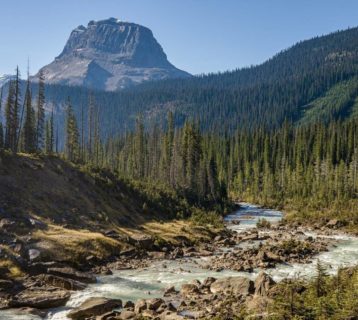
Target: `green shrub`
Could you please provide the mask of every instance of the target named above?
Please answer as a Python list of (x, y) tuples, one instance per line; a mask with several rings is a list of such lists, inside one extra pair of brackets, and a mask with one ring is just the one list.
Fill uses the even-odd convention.
[(258, 228), (265, 228), (269, 229), (271, 227), (271, 223), (267, 220), (265, 218), (261, 218), (257, 221), (256, 226)]

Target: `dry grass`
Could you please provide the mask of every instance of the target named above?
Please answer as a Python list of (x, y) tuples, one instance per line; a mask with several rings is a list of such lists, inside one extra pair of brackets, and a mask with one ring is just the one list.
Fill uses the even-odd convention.
[(24, 275), (22, 271), (19, 266), (14, 263), (13, 261), (7, 259), (5, 260), (0, 260), (0, 268), (4, 268), (8, 270), (8, 272), (4, 275), (8, 278), (12, 279), (16, 278), (21, 277)]
[(196, 242), (204, 240), (208, 240), (212, 237), (215, 230), (203, 227), (199, 227), (192, 224), (191, 222), (182, 220), (175, 220), (168, 222), (147, 222), (142, 225), (143, 229), (146, 233), (150, 234), (155, 237), (160, 238), (168, 242), (174, 243), (178, 243), (177, 237), (184, 237), (188, 238), (191, 242)]
[(126, 246), (122, 243), (113, 239), (106, 237), (103, 234), (86, 230), (75, 230), (51, 225), (49, 229), (44, 231), (40, 230), (36, 231), (33, 235), (34, 238), (39, 241), (36, 246), (47, 255), (47, 258), (51, 260), (68, 262), (76, 264), (77, 262), (82, 261), (87, 257), (91, 255), (99, 259), (104, 259), (117, 254)]

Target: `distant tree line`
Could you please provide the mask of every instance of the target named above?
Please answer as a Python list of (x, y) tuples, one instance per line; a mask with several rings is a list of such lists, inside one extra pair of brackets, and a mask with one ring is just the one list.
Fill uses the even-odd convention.
[[(89, 105), (89, 97), (93, 96), (101, 111), (101, 135), (105, 138), (134, 129), (136, 124), (136, 116), (141, 113), (147, 129), (156, 123), (160, 125), (165, 121), (168, 110), (172, 111), (175, 126), (183, 126), (186, 119), (200, 119), (200, 128), (203, 132), (234, 133), (239, 128), (253, 131), (264, 128), (268, 130), (280, 128), (286, 120), (298, 125), (309, 111), (312, 102), (326, 95), (333, 88), (347, 82), (351, 83), (351, 88), (342, 87), (342, 98), (348, 93), (347, 99), (331, 99), (318, 108), (318, 115), (311, 118), (315, 121), (324, 118), (327, 123), (334, 120), (351, 118), (354, 113), (354, 102), (358, 95), (358, 49), (358, 28), (354, 28), (301, 42), (288, 49), (281, 52), (262, 64), (227, 72), (197, 76), (186, 79), (175, 79), (144, 83), (138, 86), (115, 92), (105, 92), (76, 87), (53, 85), (46, 86), (46, 97), (48, 102), (58, 106), (66, 106), (67, 96), (70, 96), (74, 112), (79, 120), (83, 106)], [(64, 119), (59, 117), (61, 138)], [(84, 108), (85, 119), (88, 109)], [(37, 85), (32, 85), (37, 93)]]
[[(185, 120), (183, 126), (179, 127), (175, 125), (174, 113), (169, 112), (163, 125), (154, 124), (147, 126), (142, 115), (137, 116), (134, 130), (128, 130), (123, 134), (102, 135), (107, 126), (94, 95), (89, 95), (87, 105), (82, 105), (81, 111), (76, 115), (70, 97), (66, 103), (65, 119), (62, 134), (58, 134), (58, 123), (55, 130), (54, 115), (52, 110), (45, 111), (44, 79), (40, 72), (36, 103), (33, 105), (31, 85), (28, 80), (23, 100), (19, 84), (19, 72), (17, 68), (16, 79), (10, 82), (4, 105), (4, 121), (0, 123), (0, 147), (15, 152), (40, 153), (52, 154), (56, 151), (72, 162), (110, 169), (122, 176), (130, 179), (163, 184), (180, 192), (192, 202), (205, 206), (214, 204), (220, 206), (229, 194), (238, 199), (254, 201), (265, 204), (279, 206), (288, 204), (301, 205), (311, 205), (317, 208), (328, 208), (335, 204), (346, 206), (348, 202), (352, 207), (357, 206), (358, 186), (358, 117), (343, 121), (332, 119), (327, 122), (314, 122), (298, 126), (286, 120), (278, 129), (269, 129), (264, 126), (253, 131), (249, 128), (240, 128), (233, 133), (229, 128), (227, 132), (203, 131), (199, 120)], [(65, 141), (64, 147), (59, 150), (56, 146), (59, 138)], [(356, 216), (354, 209), (350, 215)]]

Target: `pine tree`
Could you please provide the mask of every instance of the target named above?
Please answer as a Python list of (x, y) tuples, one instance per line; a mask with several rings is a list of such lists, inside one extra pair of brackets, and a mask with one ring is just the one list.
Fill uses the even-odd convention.
[(45, 139), (45, 148), (46, 154), (52, 155), (54, 148), (54, 116), (53, 109), (51, 113), (50, 120), (49, 118), (46, 122), (45, 134), (46, 132)]
[(137, 178), (142, 178), (144, 177), (145, 169), (145, 147), (144, 128), (143, 119), (141, 115), (137, 117), (136, 123), (135, 144), (134, 143), (135, 151), (136, 175)]
[(16, 124), (15, 107), (15, 85), (14, 81), (10, 81), (9, 84), (9, 89), (6, 103), (5, 108), (6, 128), (5, 129), (5, 148), (10, 150), (15, 151), (16, 139), (16, 132), (17, 128)]
[(66, 120), (66, 128), (65, 130), (66, 134), (65, 155), (68, 160), (74, 162), (78, 161), (79, 157), (79, 136), (77, 123), (73, 110), (70, 100), (69, 98), (67, 103)]
[(1, 87), (0, 94), (0, 149), (3, 149), (4, 145), (4, 135), (2, 119), (2, 108), (3, 92), (3, 87)]
[(0, 122), (0, 150), (4, 148), (4, 135), (2, 122)]
[(94, 147), (94, 143), (95, 137), (94, 139), (95, 133), (95, 103), (94, 98), (92, 94), (90, 94), (88, 99), (89, 101), (87, 116), (88, 117), (87, 124), (87, 152), (89, 161), (91, 162), (93, 161)]
[(19, 68), (17, 65), (16, 72), (16, 76), (14, 84), (15, 90), (14, 95), (15, 99), (14, 99), (13, 120), (13, 124), (12, 122), (13, 130), (14, 140), (12, 148), (11, 148), (13, 152), (17, 152), (18, 148), (19, 138), (20, 133), (19, 133), (21, 126), (20, 127), (19, 115), (21, 100), (20, 78), (20, 73)]
[(326, 292), (326, 284), (327, 272), (325, 267), (318, 259), (316, 269), (315, 286), (316, 295), (318, 298), (323, 296)]
[(213, 156), (211, 156), (208, 164), (207, 171), (208, 183), (209, 189), (209, 193), (211, 200), (215, 202), (219, 200), (220, 194), (220, 185), (218, 179), (217, 166)]
[(28, 153), (32, 153), (36, 152), (36, 142), (35, 117), (34, 110), (32, 106), (32, 99), (30, 86), (30, 82), (28, 79), (27, 83), (25, 95), (25, 120), (23, 130), (23, 147), (24, 151)]
[(42, 151), (44, 147), (44, 142), (45, 110), (45, 78), (44, 74), (42, 70), (40, 70), (39, 75), (38, 89), (37, 106), (37, 114), (36, 135), (36, 147), (38, 152)]

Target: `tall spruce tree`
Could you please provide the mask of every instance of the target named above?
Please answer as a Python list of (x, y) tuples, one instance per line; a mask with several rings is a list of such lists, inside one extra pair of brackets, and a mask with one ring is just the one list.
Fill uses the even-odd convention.
[(13, 120), (13, 135), (14, 135), (13, 139), (14, 139), (12, 148), (11, 148), (13, 152), (17, 152), (18, 148), (19, 138), (20, 133), (19, 132), (21, 127), (20, 123), (19, 116), (21, 101), (21, 90), (20, 77), (21, 77), (19, 68), (17, 65), (16, 70), (16, 75), (14, 85), (15, 88), (14, 97)]
[(70, 99), (68, 98), (66, 114), (66, 126), (65, 130), (66, 134), (65, 153), (66, 158), (70, 161), (74, 162), (78, 161), (79, 157), (79, 136), (77, 123), (71, 103)]
[(3, 149), (4, 145), (4, 133), (3, 129), (2, 114), (2, 108), (3, 92), (3, 87), (1, 87), (0, 94), (0, 149)]
[(16, 121), (17, 117), (15, 114), (15, 84), (14, 80), (9, 82), (9, 87), (7, 99), (5, 107), (6, 128), (5, 129), (5, 148), (9, 150), (16, 151), (15, 149), (16, 143), (17, 123)]
[(46, 122), (45, 131), (45, 152), (50, 155), (53, 153), (54, 149), (54, 115), (53, 108), (50, 117)]
[(38, 152), (42, 151), (44, 147), (44, 143), (45, 111), (45, 78), (44, 74), (42, 70), (40, 70), (39, 75), (37, 104), (36, 135), (36, 147)]
[(36, 139), (35, 118), (35, 114), (34, 110), (32, 106), (32, 97), (31, 93), (30, 82), (28, 78), (25, 95), (25, 119), (23, 129), (23, 147), (24, 151), (28, 153), (32, 153), (36, 152)]

